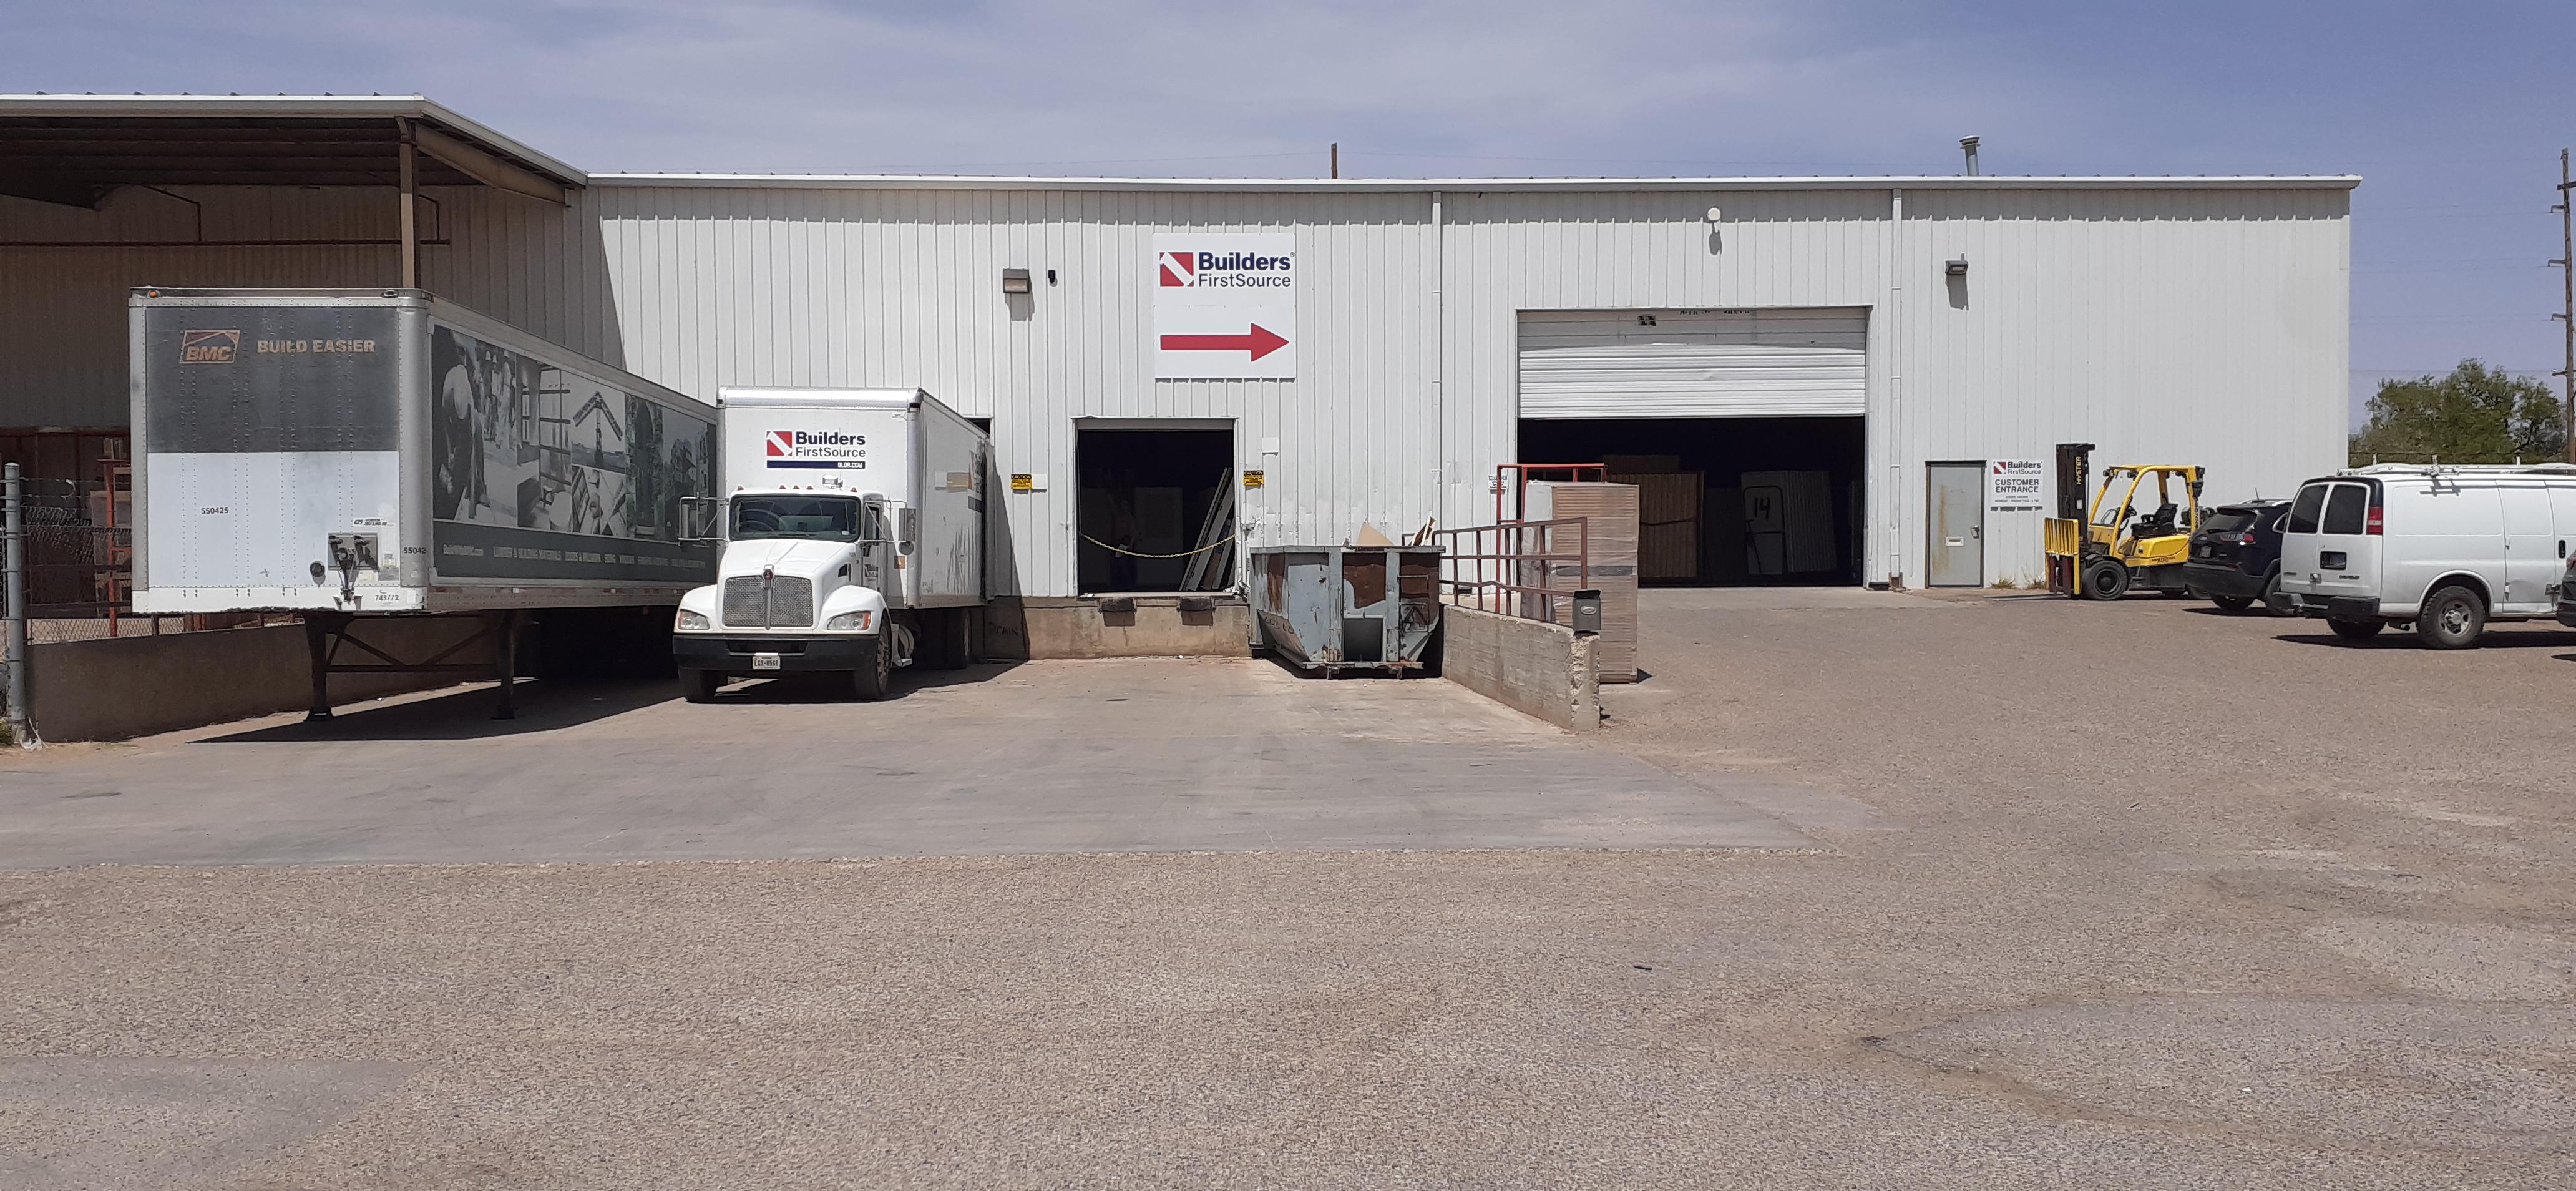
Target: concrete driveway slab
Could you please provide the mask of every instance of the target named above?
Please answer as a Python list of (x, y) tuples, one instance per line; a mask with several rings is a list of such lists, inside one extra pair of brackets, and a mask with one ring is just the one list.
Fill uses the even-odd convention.
[[(685, 705), (665, 686), (529, 688), (522, 720), (491, 722), (487, 689), (380, 705), (311, 726), (289, 718), (11, 764), (0, 801), (0, 868), (113, 863), (166, 864), (675, 860), (1148, 851), (1552, 847), (1812, 847), (1806, 836), (1712, 783), (1687, 780), (1633, 758), (1597, 749), (1443, 682), (1302, 679), (1264, 661), (1049, 662), (926, 676), (889, 703), (854, 704), (806, 695), (790, 684), (747, 684), (719, 705)], [(1775, 784), (1746, 779), (1748, 793), (1770, 795)]]
[[(0, 762), (0, 821), (15, 851), (456, 852), (664, 847), (802, 847), (820, 832), (956, 840), (1045, 830), (1143, 842), (1128, 852), (667, 863), (76, 867), (0, 875), (0, 1186), (274, 1188), (1357, 1187), (2561, 1191), (2576, 1185), (2576, 815), (2565, 792), (2576, 744), (2549, 716), (2576, 675), (2576, 631), (2518, 625), (2471, 653), (2341, 643), (2304, 622), (2225, 616), (2193, 603), (1854, 594), (1778, 605), (1649, 591), (1640, 622), (1649, 682), (1614, 689), (1605, 730), (1572, 738), (1435, 684), (1298, 683), (1273, 669), (1144, 662), (970, 673), (861, 709), (764, 687), (760, 703), (688, 708), (649, 688), (537, 691), (527, 720), (492, 726), (479, 692), (311, 730), (286, 724)], [(1296, 837), (1720, 839), (1745, 801), (1832, 848), (1145, 851), (1229, 825), (1218, 806)], [(1585, 797), (1539, 798), (1581, 774), (1604, 775)], [(772, 785), (705, 779), (766, 764)]]

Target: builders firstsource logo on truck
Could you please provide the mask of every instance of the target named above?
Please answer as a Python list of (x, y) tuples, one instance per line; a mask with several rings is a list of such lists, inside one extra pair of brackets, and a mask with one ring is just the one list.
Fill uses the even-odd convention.
[(812, 469), (865, 469), (866, 439), (863, 435), (829, 431), (774, 430), (766, 432), (765, 463), (767, 468)]

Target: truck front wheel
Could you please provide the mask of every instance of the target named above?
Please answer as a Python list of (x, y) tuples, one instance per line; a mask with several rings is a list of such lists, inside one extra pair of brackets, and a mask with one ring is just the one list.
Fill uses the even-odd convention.
[(884, 698), (890, 686), (892, 669), (892, 640), (890, 634), (880, 634), (870, 645), (866, 661), (862, 668), (850, 673), (851, 695), (861, 701), (875, 701)]
[(718, 671), (702, 669), (686, 669), (681, 672), (684, 698), (687, 702), (700, 704), (713, 702), (720, 687), (724, 684), (725, 676)]

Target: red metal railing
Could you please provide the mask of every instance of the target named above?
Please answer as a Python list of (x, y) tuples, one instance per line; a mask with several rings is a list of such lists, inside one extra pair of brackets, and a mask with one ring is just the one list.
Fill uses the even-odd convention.
[[(1563, 625), (1570, 619), (1565, 608), (1575, 591), (1591, 588), (1588, 518), (1578, 517), (1536, 521), (1516, 521), (1487, 526), (1434, 530), (1434, 536), (1442, 539), (1447, 604)], [(1575, 581), (1570, 588), (1561, 581), (1570, 577)]]

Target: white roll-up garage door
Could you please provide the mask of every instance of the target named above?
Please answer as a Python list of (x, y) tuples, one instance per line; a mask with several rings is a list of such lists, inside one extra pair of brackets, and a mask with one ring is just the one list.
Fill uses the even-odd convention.
[(1697, 311), (1531, 311), (1519, 315), (1520, 416), (1527, 418), (1597, 418), (1823, 416), (1865, 414), (1867, 310), (1860, 308)]

